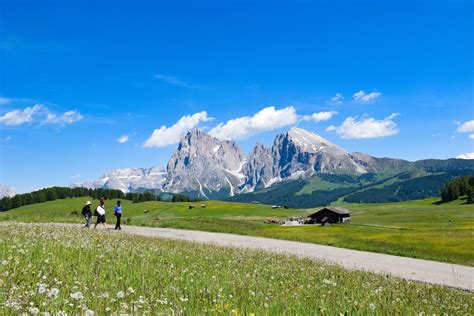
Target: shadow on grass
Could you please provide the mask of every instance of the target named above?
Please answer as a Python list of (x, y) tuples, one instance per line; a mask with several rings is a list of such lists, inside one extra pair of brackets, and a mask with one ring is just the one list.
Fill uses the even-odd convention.
[[(460, 205), (473, 204), (472, 201), (470, 204), (467, 196), (463, 196), (464, 197), (460, 197), (458, 200), (462, 201), (466, 201)], [(456, 201), (454, 200), (444, 201), (440, 200), (440, 201), (433, 202), (432, 205), (440, 205), (451, 202)]]

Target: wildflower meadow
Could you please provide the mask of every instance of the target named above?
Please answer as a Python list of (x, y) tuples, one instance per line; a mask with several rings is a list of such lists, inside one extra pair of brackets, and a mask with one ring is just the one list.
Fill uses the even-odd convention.
[(133, 236), (127, 234), (74, 228), (4, 223), (0, 225), (0, 314), (5, 315), (133, 315), (196, 315), (209, 314), (230, 315), (319, 314), (323, 315), (412, 314), (473, 314), (474, 293), (439, 286), (423, 284), (364, 272), (346, 270), (337, 266), (326, 264), (312, 260), (240, 249), (233, 249), (185, 242)]

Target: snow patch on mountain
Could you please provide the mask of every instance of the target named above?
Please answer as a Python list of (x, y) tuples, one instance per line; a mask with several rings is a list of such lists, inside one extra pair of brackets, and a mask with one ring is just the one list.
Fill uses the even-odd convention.
[(309, 177), (319, 173), (354, 174), (363, 174), (369, 172), (380, 172), (403, 165), (403, 161), (387, 158), (377, 158), (361, 153), (351, 154), (317, 134), (298, 128), (291, 128), (288, 132), (277, 135), (271, 149), (258, 142), (246, 157), (238, 145), (232, 141), (218, 139), (198, 129), (190, 130), (180, 141), (177, 148), (173, 153), (166, 167), (116, 169), (108, 172), (95, 181), (81, 184), (84, 187), (118, 189), (128, 193), (141, 189), (157, 189), (165, 192), (195, 194), (204, 198), (214, 198), (256, 191), (273, 185), (282, 181)]
[(126, 193), (129, 192), (133, 192), (139, 189), (159, 189), (163, 184), (165, 182), (167, 173), (165, 167), (154, 167), (150, 168), (128, 168), (111, 170), (103, 175), (98, 179), (96, 181), (73, 185), (74, 186), (80, 186), (90, 188), (96, 188), (115, 189), (120, 190)]

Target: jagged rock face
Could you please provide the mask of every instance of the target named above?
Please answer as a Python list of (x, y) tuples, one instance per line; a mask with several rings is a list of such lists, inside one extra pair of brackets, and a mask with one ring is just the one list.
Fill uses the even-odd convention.
[(242, 173), (245, 175), (246, 179), (245, 183), (242, 188), (241, 192), (248, 192), (266, 187), (269, 182), (273, 177), (273, 160), (272, 153), (270, 149), (265, 147), (263, 144), (257, 143), (253, 150), (248, 154), (247, 160), (242, 169)]
[(323, 138), (315, 134), (299, 128), (293, 128), (284, 134), (278, 135), (272, 148), (273, 164), (273, 174), (275, 178), (305, 177), (310, 176), (316, 173), (340, 173), (361, 174), (367, 172), (366, 168), (362, 165), (356, 162), (351, 155), (342, 149)]
[(233, 195), (238, 186), (243, 182), (244, 178), (241, 172), (241, 169), (245, 161), (242, 151), (233, 141), (224, 140), (220, 140), (196, 129), (189, 132), (186, 136), (181, 139), (177, 149), (173, 154), (167, 165), (167, 180), (164, 186), (164, 190), (172, 192), (181, 192), (198, 191), (201, 196), (206, 198), (216, 192), (227, 191), (229, 195)]
[(355, 174), (387, 172), (395, 173), (405, 169), (412, 163), (399, 159), (377, 158), (361, 153), (349, 153), (318, 135), (299, 128), (292, 128), (286, 133), (277, 136), (271, 149), (257, 143), (246, 159), (239, 147), (232, 141), (218, 139), (196, 129), (191, 131), (181, 139), (166, 168), (158, 167), (146, 169), (138, 168), (118, 169), (108, 172), (96, 181), (82, 184), (84, 187), (118, 189), (124, 192), (136, 191), (138, 189), (157, 189), (168, 192), (196, 195), (206, 198), (218, 198), (268, 187), (281, 180), (312, 176), (318, 173)]
[(6, 185), (0, 184), (0, 198), (7, 197), (12, 197), (16, 195), (16, 193), (14, 189)]
[(161, 188), (166, 179), (166, 169), (163, 167), (153, 167), (151, 168), (134, 168), (116, 169), (108, 172), (103, 175), (96, 181), (82, 184), (81, 186), (91, 188), (117, 189), (126, 192), (133, 192), (140, 188), (147, 189), (154, 189)]

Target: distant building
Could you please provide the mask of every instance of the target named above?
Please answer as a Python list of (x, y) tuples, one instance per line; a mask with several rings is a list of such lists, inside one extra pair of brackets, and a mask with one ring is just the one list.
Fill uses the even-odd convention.
[(340, 207), (325, 207), (317, 212), (310, 215), (308, 217), (307, 223), (312, 224), (319, 223), (323, 224), (328, 224), (343, 223), (349, 221), (351, 217), (350, 215), (350, 211), (344, 208)]

